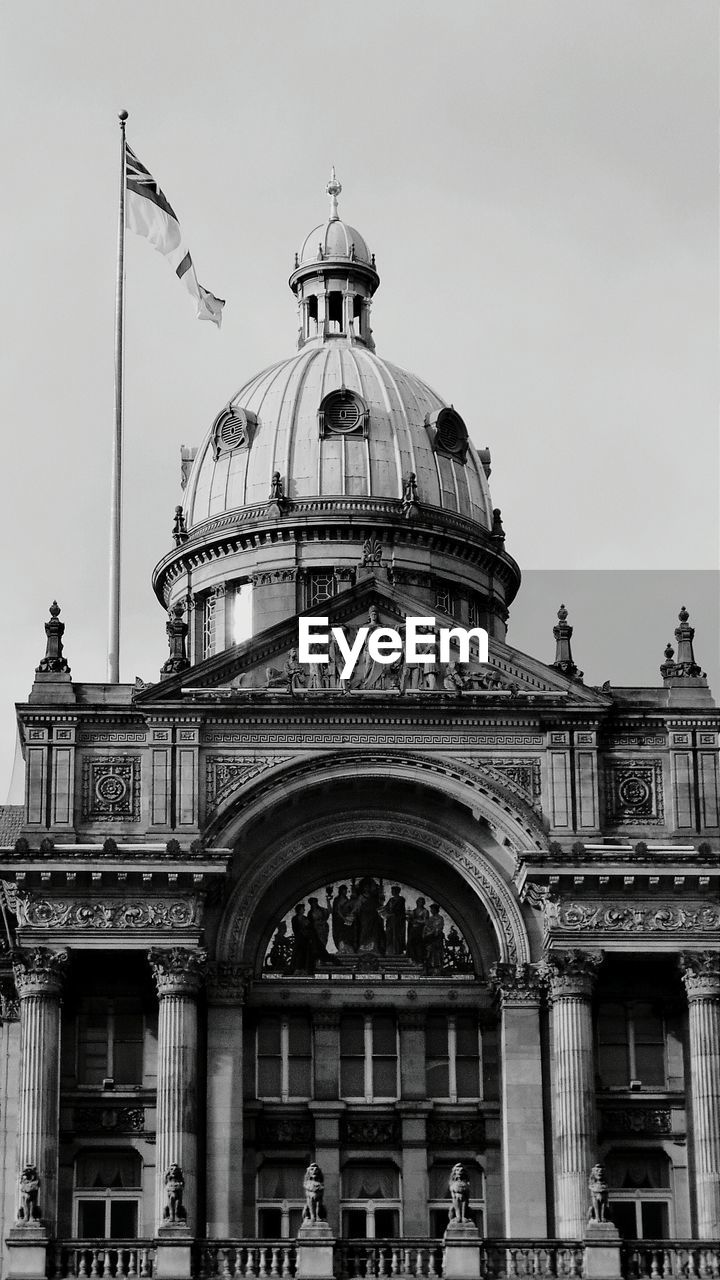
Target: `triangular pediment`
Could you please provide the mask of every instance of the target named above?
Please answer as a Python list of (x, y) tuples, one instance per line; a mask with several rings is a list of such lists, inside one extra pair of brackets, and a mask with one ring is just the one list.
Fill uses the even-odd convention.
[[(554, 669), (491, 637), (487, 664), (472, 656), (461, 664), (457, 642), (451, 641), (451, 663), (436, 662), (431, 666), (406, 663), (403, 658), (389, 665), (373, 661), (365, 646), (349, 679), (339, 679), (344, 659), (336, 641), (329, 640), (330, 664), (301, 664), (298, 659), (298, 617), (290, 618), (157, 684), (139, 689), (135, 702), (144, 705), (188, 699), (196, 701), (237, 700), (286, 693), (302, 696), (393, 693), (417, 696), (430, 693), (453, 696), (474, 695), (501, 701), (562, 699), (567, 704), (610, 704), (609, 696), (564, 677)], [(362, 627), (392, 628), (404, 635), (406, 617), (428, 617), (428, 605), (386, 581), (374, 576), (303, 613), (304, 618), (328, 618), (328, 630), (339, 627), (351, 645)], [(436, 615), (437, 628), (461, 626), (456, 619)]]

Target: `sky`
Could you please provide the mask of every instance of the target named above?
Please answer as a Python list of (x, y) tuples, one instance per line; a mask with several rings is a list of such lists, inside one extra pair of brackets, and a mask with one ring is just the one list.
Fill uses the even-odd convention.
[(198, 444), (221, 408), (254, 372), (294, 351), (297, 315), (287, 282), (296, 248), (326, 213), (325, 186), (333, 163), (344, 186), (339, 209), (375, 250), (382, 282), (372, 312), (378, 354), (420, 375), (463, 414), (475, 444), (492, 449), (492, 499), (502, 509), (508, 549), (526, 573), (507, 638), (542, 659), (553, 657), (552, 624), (562, 599), (570, 610), (577, 659), (590, 683), (652, 684), (682, 603), (691, 610), (699, 659), (718, 691), (718, 536), (717, 5), (704, 0), (518, 0), (315, 0), (125, 0), (121, 6), (82, 0), (6, 0), (0, 9), (0, 140), (4, 179), (0, 205), (5, 303), (0, 320), (0, 430), (4, 449), (0, 524), (6, 615), (0, 642), (0, 801), (9, 781), (14, 745), (14, 700), (25, 700), (42, 654), (48, 605), (58, 599), (74, 679), (105, 678), (119, 138), (118, 111), (128, 110), (128, 139), (177, 211), (202, 283), (227, 301), (222, 330), (196, 321), (191, 300), (147, 242), (128, 235), (121, 680), (155, 679), (166, 654), (165, 618), (149, 587), (152, 567), (170, 547), (181, 444)]

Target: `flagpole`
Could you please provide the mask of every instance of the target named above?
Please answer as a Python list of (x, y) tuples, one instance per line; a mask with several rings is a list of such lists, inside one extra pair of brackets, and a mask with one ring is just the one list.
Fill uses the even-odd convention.
[(118, 226), (115, 322), (115, 416), (111, 468), (109, 591), (109, 614), (107, 672), (108, 683), (119, 684), (121, 574), (122, 464), (123, 425), (124, 301), (125, 284), (124, 271), (125, 202), (126, 188), (126, 145), (125, 132), (128, 113), (124, 110), (119, 113), (121, 151)]

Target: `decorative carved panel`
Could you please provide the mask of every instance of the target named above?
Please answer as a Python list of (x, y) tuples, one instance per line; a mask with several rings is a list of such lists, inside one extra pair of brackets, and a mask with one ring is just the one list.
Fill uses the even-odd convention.
[(428, 1119), (427, 1134), (428, 1144), (441, 1147), (449, 1147), (457, 1149), (482, 1149), (485, 1142), (485, 1129), (483, 1117), (478, 1115), (454, 1117), (442, 1114), (431, 1114)]
[(314, 1120), (311, 1114), (289, 1115), (261, 1114), (258, 1118), (256, 1132), (257, 1145), (275, 1147), (297, 1146), (310, 1147), (314, 1144)]
[(720, 929), (720, 907), (702, 902), (687, 902), (683, 905), (665, 902), (647, 905), (617, 900), (608, 901), (570, 902), (547, 898), (543, 905), (547, 928), (580, 933), (602, 932), (607, 933), (679, 933), (708, 934)]
[(140, 756), (103, 756), (86, 758), (83, 762), (82, 785), (82, 821), (129, 821), (136, 822), (140, 820)]
[(206, 800), (209, 809), (217, 807), (233, 792), (259, 774), (284, 760), (284, 756), (254, 756), (250, 758), (241, 758), (230, 756), (208, 756), (206, 767)]
[(672, 1131), (672, 1117), (670, 1108), (656, 1107), (636, 1107), (628, 1106), (601, 1110), (601, 1129), (608, 1134), (649, 1135), (670, 1135)]
[(71, 1123), (68, 1127), (73, 1131), (84, 1133), (104, 1133), (137, 1135), (145, 1132), (146, 1122), (145, 1108), (141, 1106), (127, 1106), (88, 1105), (73, 1108)]
[(360, 1147), (383, 1147), (399, 1145), (401, 1139), (400, 1118), (395, 1114), (351, 1114), (344, 1115), (341, 1127), (341, 1141), (346, 1145)]
[(634, 760), (611, 759), (605, 762), (605, 793), (606, 821), (611, 824), (637, 824), (642, 825), (662, 823), (664, 815), (662, 773), (662, 765), (660, 759)]
[(50, 898), (18, 890), (16, 898), (18, 924), (22, 927), (51, 930), (58, 928), (84, 930), (135, 930), (163, 928), (174, 930), (194, 927), (198, 924), (199, 912), (198, 900), (192, 895), (163, 898), (133, 898), (126, 894), (99, 898), (65, 897)]

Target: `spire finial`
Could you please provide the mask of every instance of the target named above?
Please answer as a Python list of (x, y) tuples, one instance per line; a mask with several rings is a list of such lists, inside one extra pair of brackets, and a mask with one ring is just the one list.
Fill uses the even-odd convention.
[(338, 211), (338, 197), (342, 190), (342, 185), (336, 177), (335, 165), (331, 167), (331, 176), (326, 188), (327, 193), (330, 198), (330, 221), (338, 220), (339, 216)]
[(568, 611), (563, 602), (557, 612), (558, 622), (553, 628), (553, 633), (556, 643), (556, 650), (555, 661), (550, 665), (568, 678), (575, 679), (581, 682), (583, 677), (583, 672), (579, 670), (573, 659), (571, 648), (571, 639), (573, 632), (573, 628), (567, 621)]

